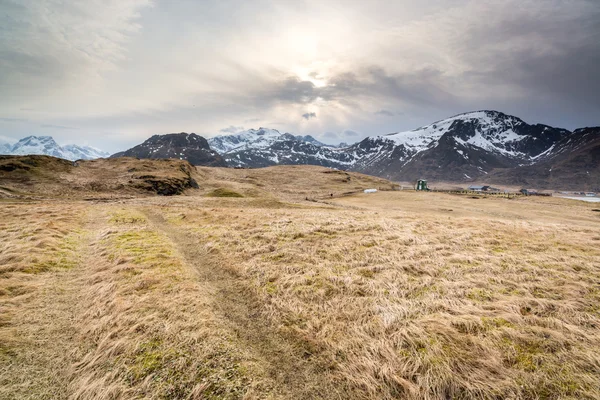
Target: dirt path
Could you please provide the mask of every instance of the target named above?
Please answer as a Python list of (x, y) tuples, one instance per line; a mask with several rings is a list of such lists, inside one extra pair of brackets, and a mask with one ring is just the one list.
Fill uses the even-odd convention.
[(145, 209), (144, 211), (154, 228), (163, 232), (176, 244), (178, 250), (189, 266), (195, 270), (200, 281), (210, 289), (214, 300), (211, 305), (214, 311), (235, 334), (244, 347), (244, 350), (264, 366), (268, 376), (272, 381), (269, 386), (273, 386), (273, 392), (286, 398), (303, 399), (325, 398), (330, 399), (343, 398), (341, 389), (332, 384), (326, 363), (307, 352), (303, 344), (279, 335), (275, 327), (270, 323), (261, 306), (261, 301), (254, 294), (246, 281), (225, 264), (223, 260), (219, 260), (208, 252), (197, 239), (183, 229), (168, 223), (158, 211)]

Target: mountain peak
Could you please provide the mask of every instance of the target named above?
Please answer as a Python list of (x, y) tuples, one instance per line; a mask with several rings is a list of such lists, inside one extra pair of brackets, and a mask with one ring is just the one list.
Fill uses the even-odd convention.
[(0, 149), (10, 155), (48, 155), (69, 160), (88, 159), (93, 159), (97, 158), (108, 157), (109, 154), (87, 146), (69, 145), (61, 146), (56, 143), (52, 136), (35, 136), (31, 135), (21, 139), (13, 145), (4, 146), (4, 149)]
[(122, 157), (132, 157), (153, 159), (168, 158), (186, 160), (194, 165), (200, 165), (222, 167), (227, 165), (221, 156), (211, 149), (206, 139), (203, 137), (194, 133), (188, 133), (182, 132), (168, 134), (154, 135), (142, 143), (126, 151), (118, 153), (112, 155), (111, 158)]

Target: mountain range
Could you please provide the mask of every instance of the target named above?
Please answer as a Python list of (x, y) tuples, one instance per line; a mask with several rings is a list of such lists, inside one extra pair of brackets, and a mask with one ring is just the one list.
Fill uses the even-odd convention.
[(461, 114), (409, 131), (372, 136), (352, 145), (339, 147), (323, 145), (319, 142), (270, 129), (262, 128), (233, 135), (215, 137), (208, 140), (211, 147), (220, 152), (230, 166), (255, 168), (279, 164), (310, 164), (361, 172), (397, 181), (412, 181), (421, 177), (434, 181), (461, 182), (486, 181), (505, 184), (571, 188), (588, 190), (600, 188), (600, 161), (597, 155), (600, 144), (600, 128), (588, 128), (572, 131), (541, 124), (528, 124), (519, 118), (495, 111), (484, 110)]
[[(282, 164), (287, 165), (307, 164), (365, 173), (396, 181), (411, 181), (422, 178), (432, 181), (461, 182), (485, 182), (497, 184), (571, 190), (600, 190), (600, 127), (585, 128), (572, 131), (541, 124), (528, 124), (519, 118), (496, 111), (485, 110), (461, 114), (412, 130), (368, 137), (351, 145), (342, 144), (337, 146), (327, 145), (309, 135), (301, 136), (266, 128), (252, 129), (229, 135), (221, 135), (206, 139), (196, 134), (179, 133), (153, 136), (144, 142), (126, 151), (117, 153), (110, 157), (171, 158), (186, 160), (195, 165), (222, 167), (256, 168)], [(109, 154), (89, 147), (72, 145), (60, 147), (50, 136), (30, 136), (13, 145), (0, 144), (0, 154), (45, 154), (72, 160), (105, 157)]]
[(81, 146), (72, 144), (61, 146), (56, 143), (52, 137), (48, 136), (29, 136), (19, 140), (16, 144), (0, 143), (0, 154), (9, 155), (48, 155), (73, 161), (80, 159), (87, 159), (85, 160), (108, 157), (110, 154), (89, 146)]

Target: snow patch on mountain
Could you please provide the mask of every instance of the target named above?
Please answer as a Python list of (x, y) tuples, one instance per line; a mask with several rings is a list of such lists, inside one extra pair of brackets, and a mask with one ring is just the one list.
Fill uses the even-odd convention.
[(254, 129), (247, 130), (233, 135), (222, 135), (213, 137), (208, 139), (208, 142), (211, 148), (221, 154), (224, 154), (245, 149), (252, 148), (258, 149), (261, 148), (266, 148), (274, 142), (282, 139), (283, 134), (274, 129), (260, 128), (258, 130)]
[(259, 129), (252, 129), (229, 135), (220, 135), (208, 139), (209, 144), (212, 149), (223, 155), (234, 153), (247, 150), (257, 151), (271, 147), (277, 143), (287, 141), (296, 141), (302, 143), (310, 144), (319, 147), (325, 147), (336, 148), (339, 146), (333, 146), (323, 143), (309, 135), (294, 135), (287, 133), (282, 133), (278, 130), (260, 127)]
[(479, 111), (468, 113), (460, 114), (411, 131), (394, 133), (375, 137), (385, 140), (391, 140), (397, 145), (401, 145), (414, 152), (420, 152), (437, 145), (436, 141), (455, 127), (457, 122), (475, 124), (475, 135), (468, 138), (457, 138), (458, 143), (471, 145), (491, 151), (513, 156), (521, 156), (505, 148), (506, 144), (523, 140), (526, 136), (517, 134), (513, 128), (525, 124), (521, 119), (492, 111)]
[(82, 159), (86, 160), (102, 158), (106, 158), (110, 156), (109, 153), (90, 146), (81, 146), (72, 144), (62, 146), (63, 152), (66, 159), (71, 160), (75, 160)]

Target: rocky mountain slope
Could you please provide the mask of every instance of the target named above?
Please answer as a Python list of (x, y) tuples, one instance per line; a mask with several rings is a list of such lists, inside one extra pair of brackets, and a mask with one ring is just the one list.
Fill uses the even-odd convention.
[(570, 190), (580, 190), (600, 192), (600, 127), (577, 129), (570, 135), (558, 142), (533, 165), (525, 165), (510, 169), (495, 170), (488, 178), (495, 182), (506, 184), (513, 183), (528, 187), (559, 188)]
[[(309, 164), (356, 171), (398, 181), (412, 181), (420, 177), (438, 181), (469, 182), (488, 179), (490, 173), (495, 177), (503, 176), (512, 183), (511, 172), (522, 174), (528, 166), (541, 165), (549, 160), (556, 160), (560, 154), (571, 154), (576, 143), (584, 153), (589, 150), (582, 143), (597, 135), (588, 129), (586, 135), (540, 124), (531, 125), (516, 117), (495, 111), (477, 111), (454, 116), (411, 131), (368, 137), (358, 143), (342, 148), (330, 146), (316, 145), (289, 134), (284, 134), (271, 130), (247, 131), (246, 135), (262, 131), (271, 139), (255, 141), (246, 137), (219, 137), (214, 149), (220, 149), (230, 166), (261, 167), (279, 164)], [(220, 145), (228, 142), (237, 144), (229, 146)], [(591, 180), (599, 178), (590, 172)], [(539, 183), (532, 177), (531, 183)], [(575, 169), (569, 169), (571, 175)]]
[[(398, 133), (366, 139), (359, 144), (359, 148), (366, 148), (366, 154), (353, 167), (364, 172), (399, 180), (410, 180), (417, 176), (424, 176), (431, 180), (468, 181), (484, 177), (496, 168), (512, 168), (517, 166), (534, 164), (538, 159), (551, 150), (552, 146), (570, 134), (569, 130), (555, 128), (544, 125), (530, 125), (518, 118), (494, 111), (480, 111), (455, 116), (409, 132)], [(380, 148), (390, 148), (384, 157)]]
[(131, 157), (153, 159), (166, 159), (170, 158), (175, 159), (186, 160), (193, 165), (198, 165), (219, 167), (223, 167), (227, 166), (225, 160), (216, 152), (211, 149), (207, 141), (202, 137), (193, 133), (189, 134), (185, 133), (158, 135), (153, 136), (141, 144), (134, 147), (126, 151), (114, 154), (110, 158), (125, 157)]
[(82, 159), (87, 160), (108, 157), (109, 153), (104, 152), (95, 148), (89, 146), (69, 145), (59, 146), (51, 136), (29, 136), (20, 140), (16, 143), (12, 145), (7, 143), (0, 143), (0, 154), (9, 155), (48, 155), (72, 161)]

